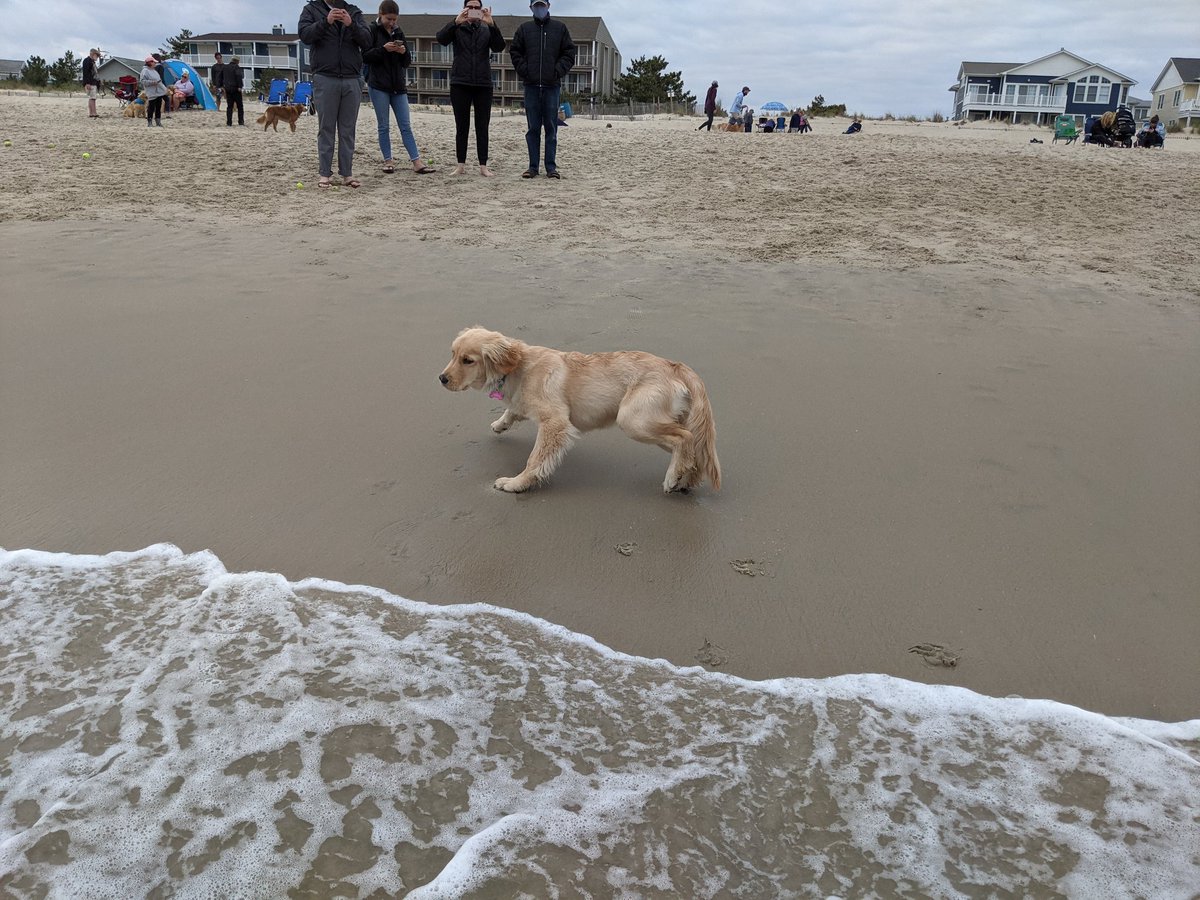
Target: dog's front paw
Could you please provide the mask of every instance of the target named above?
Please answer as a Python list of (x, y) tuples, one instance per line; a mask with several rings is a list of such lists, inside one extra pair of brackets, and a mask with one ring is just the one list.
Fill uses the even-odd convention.
[(491, 424), (491, 429), (494, 433), (499, 434), (507, 431), (510, 426), (507, 416), (503, 416), (492, 423)]
[(494, 483), (494, 489), (512, 493), (524, 492), (530, 486), (528, 482), (523, 480), (518, 477), (500, 477)]

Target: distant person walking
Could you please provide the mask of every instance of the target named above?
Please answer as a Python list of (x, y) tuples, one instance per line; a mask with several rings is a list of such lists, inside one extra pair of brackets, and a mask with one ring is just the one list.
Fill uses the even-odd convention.
[(754, 117), (754, 109), (747, 107), (743, 107), (742, 118), (743, 129), (745, 133), (751, 133), (753, 129)]
[(736, 125), (741, 124), (742, 120), (742, 113), (746, 96), (751, 92), (749, 86), (744, 86), (734, 97), (729, 109), (729, 125)]
[(391, 116), (394, 112), (405, 150), (416, 174), (429, 174), (437, 171), (425, 165), (421, 158), (412, 128), (407, 89), (407, 69), (413, 61), (403, 31), (398, 28), (398, 6), (395, 0), (382, 0), (376, 22), (371, 26), (372, 46), (362, 55), (369, 67), (368, 93), (377, 118), (379, 146), (383, 157), (383, 172), (391, 175), (395, 170), (390, 135)]
[(162, 107), (167, 91), (162, 78), (157, 69), (159, 63), (153, 55), (148, 55), (144, 61), (144, 66), (139, 76), (140, 89), (145, 92), (147, 100), (146, 114), (148, 127), (161, 127)]
[(564, 23), (550, 18), (549, 0), (532, 0), (530, 6), (533, 18), (518, 27), (508, 50), (514, 66), (524, 85), (524, 104), (528, 127), (526, 138), (530, 165), (521, 178), (533, 178), (538, 175), (542, 132), (545, 134), (545, 165), (547, 178), (560, 178), (556, 160), (558, 112), (561, 80), (575, 64), (577, 50)]
[(707, 121), (698, 126), (697, 130), (707, 130), (711, 131), (716, 108), (718, 86), (718, 82), (714, 80), (707, 92), (703, 109), (707, 117)]
[(232, 57), (224, 67), (222, 73), (222, 84), (226, 101), (227, 127), (232, 127), (232, 122), (235, 105), (236, 107), (239, 126), (244, 126), (243, 88), (244, 78), (243, 72), (240, 67), (239, 57)]
[(339, 174), (348, 188), (359, 188), (361, 184), (352, 174), (356, 124), (361, 101), (362, 51), (372, 47), (372, 36), (359, 8), (340, 0), (312, 0), (303, 8), (297, 28), (301, 41), (310, 46), (310, 64), (313, 74), (314, 101), (318, 117), (318, 138), (319, 188), (328, 189), (331, 185), (333, 157), (336, 139)]
[(463, 175), (465, 170), (472, 111), (475, 119), (477, 157), (481, 176), (490, 177), (494, 174), (488, 169), (490, 115), (493, 96), (493, 87), (490, 54), (503, 52), (505, 41), (488, 8), (483, 7), (481, 0), (464, 0), (463, 10), (437, 33), (436, 39), (442, 46), (453, 45), (454, 53), (450, 76), (450, 98), (455, 120), (456, 167), (452, 174)]
[(214, 54), (214, 64), (210, 67), (209, 78), (210, 87), (216, 102), (216, 106), (218, 112), (220, 110), (223, 94), (223, 73), (224, 67), (223, 56), (219, 51)]
[(91, 49), (88, 56), (84, 58), (82, 70), (82, 81), (88, 101), (89, 117), (94, 118), (100, 117), (97, 111), (97, 101), (99, 93), (100, 82), (96, 72), (98, 62), (100, 58), (100, 51), (96, 49)]

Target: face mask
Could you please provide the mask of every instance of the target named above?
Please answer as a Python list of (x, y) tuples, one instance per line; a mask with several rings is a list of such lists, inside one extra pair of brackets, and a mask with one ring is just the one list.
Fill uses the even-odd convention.
[(535, 20), (542, 21), (546, 20), (549, 15), (549, 9), (544, 6), (538, 6), (533, 9), (533, 16)]

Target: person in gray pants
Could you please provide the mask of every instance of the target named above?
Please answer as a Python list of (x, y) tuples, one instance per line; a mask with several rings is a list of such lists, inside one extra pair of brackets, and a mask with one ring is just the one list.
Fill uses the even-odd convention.
[(359, 188), (361, 184), (352, 174), (355, 132), (362, 93), (361, 73), (363, 64), (362, 50), (372, 47), (372, 37), (360, 9), (341, 0), (310, 0), (303, 9), (298, 24), (298, 32), (302, 41), (310, 47), (310, 61), (313, 74), (313, 94), (318, 120), (318, 136), (319, 188), (328, 189), (331, 184), (334, 147), (337, 142), (338, 172), (346, 187)]

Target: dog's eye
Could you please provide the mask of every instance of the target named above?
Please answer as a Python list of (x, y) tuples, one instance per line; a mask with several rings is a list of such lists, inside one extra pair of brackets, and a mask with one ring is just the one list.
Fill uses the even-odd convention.
[(462, 361), (464, 365), (469, 365), (474, 364), (474, 360), (465, 356)]

